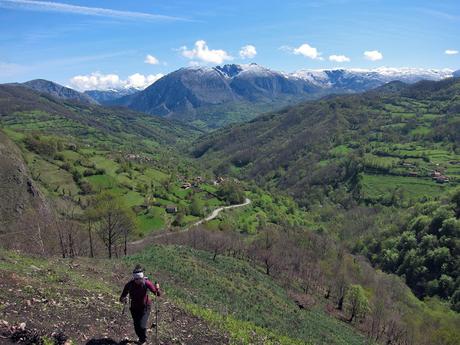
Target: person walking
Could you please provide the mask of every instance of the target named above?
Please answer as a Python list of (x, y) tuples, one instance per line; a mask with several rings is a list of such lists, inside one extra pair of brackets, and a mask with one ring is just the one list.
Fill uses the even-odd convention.
[(130, 309), (133, 320), (135, 332), (139, 339), (139, 344), (145, 344), (147, 340), (147, 325), (152, 302), (148, 294), (149, 290), (157, 296), (161, 296), (160, 287), (158, 283), (153, 284), (148, 278), (144, 276), (144, 270), (137, 264), (133, 271), (133, 278), (125, 285), (120, 298), (120, 302), (127, 303), (127, 299), (128, 293), (131, 301)]

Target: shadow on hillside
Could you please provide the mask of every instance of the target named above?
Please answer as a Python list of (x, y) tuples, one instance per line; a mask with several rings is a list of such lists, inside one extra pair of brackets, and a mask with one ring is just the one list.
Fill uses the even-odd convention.
[(137, 342), (132, 340), (124, 340), (120, 342), (118, 342), (110, 338), (103, 338), (101, 339), (92, 339), (87, 342), (86, 345), (122, 345), (133, 344), (137, 344)]

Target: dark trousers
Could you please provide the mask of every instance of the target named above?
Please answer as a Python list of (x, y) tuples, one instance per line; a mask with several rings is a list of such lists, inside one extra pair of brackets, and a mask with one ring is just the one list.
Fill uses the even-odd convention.
[(140, 342), (145, 342), (147, 337), (146, 333), (147, 329), (147, 324), (149, 316), (151, 310), (151, 306), (147, 305), (143, 310), (135, 310), (131, 309), (131, 314), (133, 319), (134, 327), (136, 334), (138, 337)]

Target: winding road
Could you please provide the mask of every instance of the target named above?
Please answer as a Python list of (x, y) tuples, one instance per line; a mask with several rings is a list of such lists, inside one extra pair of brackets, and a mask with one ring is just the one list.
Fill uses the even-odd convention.
[(215, 218), (224, 210), (237, 208), (249, 205), (252, 201), (247, 197), (244, 202), (240, 204), (233, 205), (220, 207), (214, 210), (211, 214), (204, 218), (192, 224), (185, 228), (178, 231), (164, 231), (160, 233), (155, 234), (151, 234), (151, 235), (136, 241), (130, 242), (128, 244), (130, 250), (128, 251), (132, 252), (137, 250), (156, 239), (172, 235), (179, 233), (187, 232), (194, 227), (211, 220)]

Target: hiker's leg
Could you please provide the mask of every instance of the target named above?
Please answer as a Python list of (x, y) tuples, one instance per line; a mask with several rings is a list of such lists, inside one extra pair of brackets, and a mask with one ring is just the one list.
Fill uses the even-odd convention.
[(148, 320), (151, 309), (150, 305), (149, 305), (147, 306), (146, 306), (142, 315), (140, 318), (139, 327), (140, 325), (140, 333), (139, 337), (140, 341), (145, 341), (147, 337), (146, 331), (147, 333), (147, 328)]
[(143, 334), (140, 325), (141, 327), (141, 319), (143, 314), (142, 311), (135, 311), (131, 310), (132, 317), (133, 319), (134, 329), (136, 334), (140, 340), (141, 340)]

